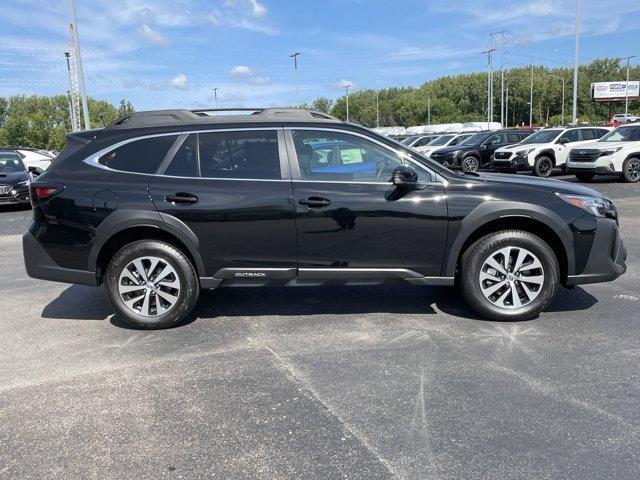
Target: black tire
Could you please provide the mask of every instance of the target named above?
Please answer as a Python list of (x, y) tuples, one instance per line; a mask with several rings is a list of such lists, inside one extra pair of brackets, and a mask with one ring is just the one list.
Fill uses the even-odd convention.
[[(528, 232), (519, 230), (505, 230), (487, 235), (478, 240), (465, 251), (461, 260), (460, 284), (463, 295), (471, 307), (479, 314), (488, 319), (500, 321), (514, 321), (533, 319), (552, 302), (556, 295), (559, 283), (559, 266), (558, 261), (553, 251), (547, 243), (539, 237)], [(508, 246), (523, 248), (534, 254), (541, 263), (544, 279), (537, 296), (530, 302), (519, 308), (499, 307), (486, 298), (481, 289), (480, 280), (481, 269), (486, 260), (501, 249)]]
[[(167, 243), (156, 240), (139, 240), (124, 246), (112, 257), (107, 269), (104, 283), (108, 301), (115, 312), (129, 324), (139, 329), (160, 329), (172, 327), (185, 320), (198, 301), (200, 290), (198, 277), (194, 268), (190, 261), (182, 251)], [(119, 285), (121, 273), (135, 259), (149, 256), (159, 258), (171, 266), (176, 273), (180, 286), (176, 301), (167, 312), (150, 316), (146, 316), (136, 313), (126, 306), (122, 297), (119, 292)]]
[(546, 178), (550, 176), (553, 170), (554, 166), (554, 161), (549, 157), (544, 155), (539, 157), (535, 160), (533, 170), (533, 174), (538, 177)]
[(594, 173), (584, 172), (576, 172), (575, 175), (578, 180), (582, 182), (587, 182), (591, 181), (594, 177), (595, 175)]
[(461, 167), (463, 171), (468, 172), (475, 172), (479, 169), (480, 163), (479, 158), (474, 155), (470, 155), (462, 159)]
[(632, 157), (625, 160), (623, 164), (622, 171), (624, 180), (629, 183), (635, 183), (640, 181), (640, 158), (636, 157)]

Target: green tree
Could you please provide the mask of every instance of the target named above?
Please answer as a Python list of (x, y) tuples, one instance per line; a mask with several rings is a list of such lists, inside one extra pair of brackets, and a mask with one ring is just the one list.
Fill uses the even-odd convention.
[(322, 112), (326, 113), (330, 113), (334, 102), (330, 99), (325, 97), (320, 97), (313, 101), (312, 106), (311, 104), (311, 109)]

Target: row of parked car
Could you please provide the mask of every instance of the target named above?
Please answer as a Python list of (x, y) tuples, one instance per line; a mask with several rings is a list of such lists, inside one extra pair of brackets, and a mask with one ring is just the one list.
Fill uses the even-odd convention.
[(0, 205), (13, 204), (29, 204), (29, 190), (28, 186), (31, 180), (44, 172), (50, 166), (56, 155), (55, 152), (25, 148), (13, 149), (4, 149), (0, 148)]
[(422, 153), (450, 168), (473, 172), (484, 169), (510, 173), (529, 171), (540, 177), (548, 177), (557, 169), (574, 174), (580, 181), (588, 181), (597, 174), (618, 175), (628, 182), (640, 182), (640, 124), (625, 124), (614, 129), (600, 126), (560, 127), (547, 128), (536, 131), (528, 129), (506, 129), (473, 133), (449, 133), (441, 135), (416, 135), (405, 138), (400, 142)]

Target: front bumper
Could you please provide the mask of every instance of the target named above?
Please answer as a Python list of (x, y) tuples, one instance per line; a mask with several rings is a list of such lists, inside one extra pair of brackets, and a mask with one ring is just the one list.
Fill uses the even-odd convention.
[(613, 164), (599, 165), (595, 163), (589, 164), (579, 163), (567, 163), (566, 172), (574, 174), (577, 173), (589, 173), (607, 175), (611, 175), (618, 174), (621, 173), (616, 170)]
[(578, 275), (571, 275), (567, 277), (566, 285), (570, 286), (574, 285), (605, 282), (614, 280), (626, 272), (626, 262), (627, 252), (623, 242), (619, 234), (617, 223), (611, 220), (597, 218), (598, 222), (592, 246), (583, 271)]
[(512, 172), (521, 171), (527, 171), (532, 170), (528, 162), (527, 157), (521, 156), (515, 156), (508, 159), (500, 159), (492, 158), (491, 165), (492, 169), (499, 171), (508, 171)]
[(58, 265), (49, 255), (31, 232), (28, 229), (23, 235), (23, 251), (25, 266), (28, 275), (33, 278), (59, 282), (97, 286), (98, 282), (95, 271), (88, 271), (65, 268)]
[(18, 186), (12, 188), (6, 193), (0, 195), (0, 205), (13, 204), (25, 204), (29, 203), (29, 191), (28, 186)]

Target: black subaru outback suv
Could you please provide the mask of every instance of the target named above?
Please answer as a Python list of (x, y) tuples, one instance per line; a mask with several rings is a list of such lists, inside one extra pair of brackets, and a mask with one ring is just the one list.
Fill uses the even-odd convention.
[(400, 281), (416, 285), (459, 285), (466, 301), (483, 316), (499, 320), (531, 319), (551, 303), (559, 286), (614, 280), (625, 271), (626, 252), (618, 233), (617, 213), (612, 201), (593, 190), (564, 182), (509, 176), (455, 173), (411, 149), (360, 126), (345, 123), (322, 113), (296, 109), (265, 109), (226, 115), (216, 111), (177, 110), (135, 113), (100, 130), (69, 134), (66, 147), (54, 165), (29, 186), (34, 217), (23, 239), (26, 270), (34, 278), (91, 285), (104, 284), (111, 307), (128, 322), (142, 328), (164, 328), (185, 320), (197, 302), (200, 290), (226, 286), (360, 284)]

